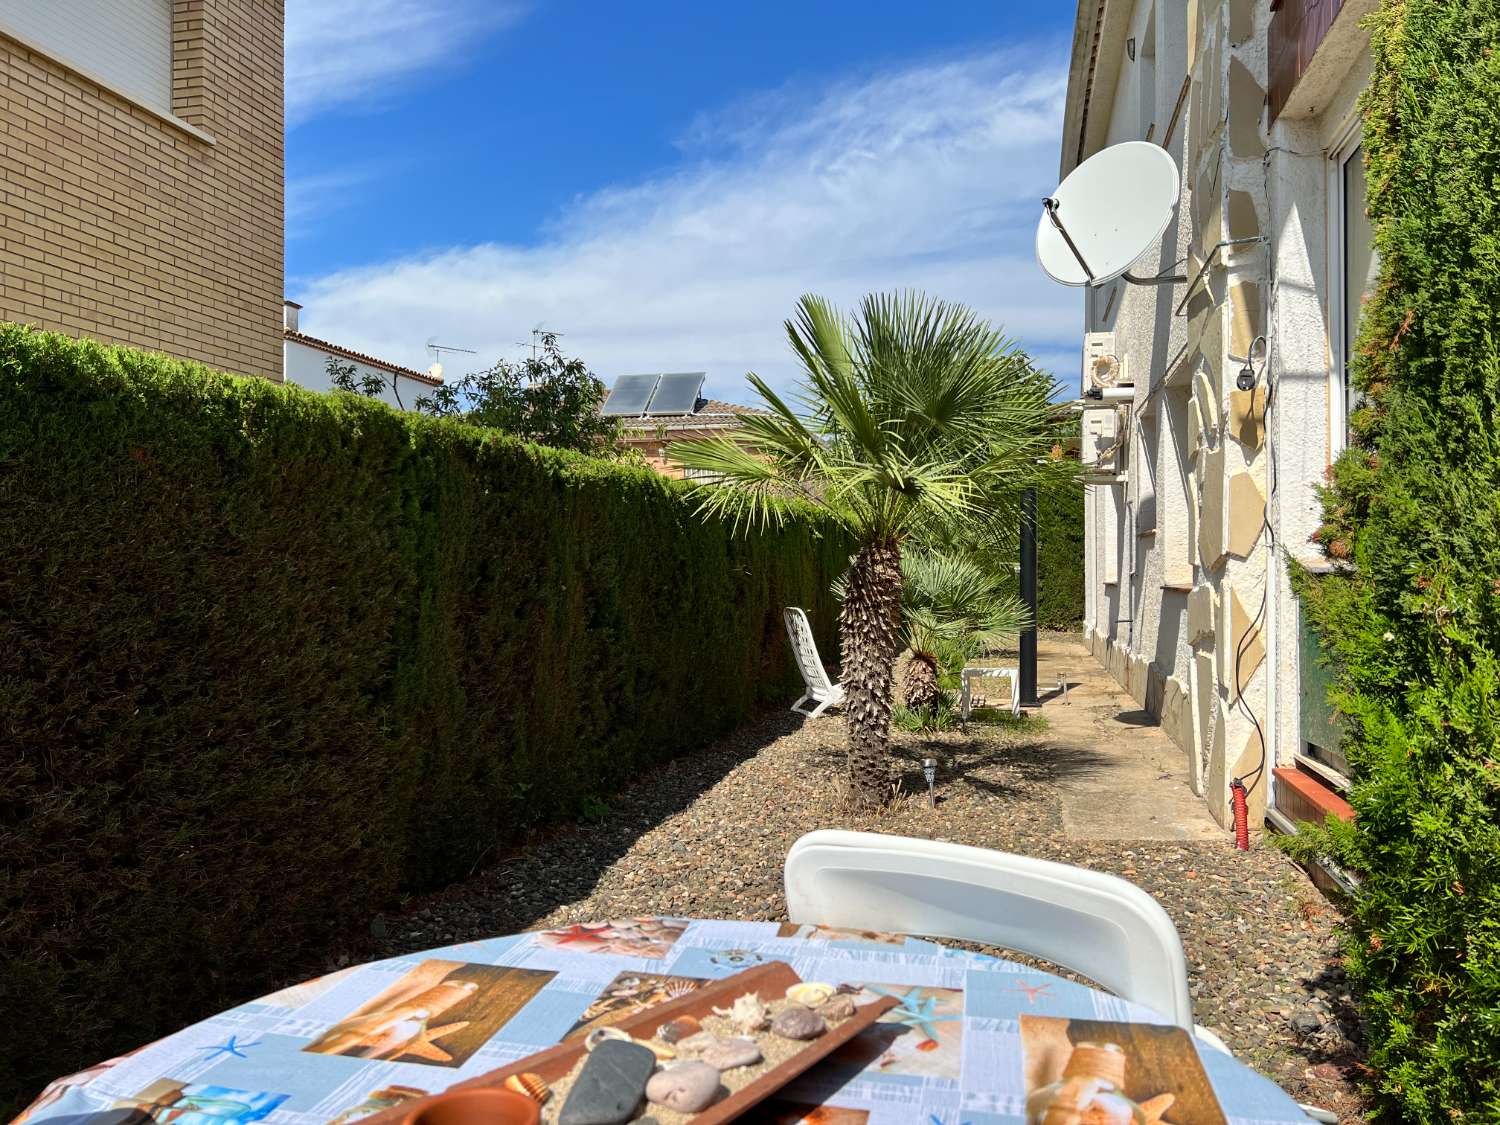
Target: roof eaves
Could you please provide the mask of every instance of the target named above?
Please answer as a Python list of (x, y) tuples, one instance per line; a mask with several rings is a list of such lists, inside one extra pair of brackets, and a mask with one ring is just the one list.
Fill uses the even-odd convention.
[(285, 329), (284, 336), (287, 340), (325, 351), (357, 362), (376, 367), (435, 387), (443, 385), (443, 380), (428, 373), (408, 368), (296, 331)]

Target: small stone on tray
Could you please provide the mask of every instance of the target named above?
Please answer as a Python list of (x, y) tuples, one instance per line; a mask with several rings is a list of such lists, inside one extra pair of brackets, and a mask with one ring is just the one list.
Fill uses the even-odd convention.
[(754, 1040), (742, 1036), (719, 1040), (702, 1053), (702, 1061), (720, 1071), (724, 1071), (756, 1064), (762, 1060), (762, 1052)]
[(655, 1037), (670, 1045), (675, 1045), (680, 1041), (701, 1032), (702, 1028), (698, 1020), (690, 1016), (683, 1016), (672, 1020), (660, 1026)]
[(841, 994), (836, 995), (819, 1006), (815, 1011), (826, 1020), (839, 1021), (852, 1017), (855, 1012), (855, 1005), (851, 996)]
[(781, 1037), (796, 1040), (809, 1040), (819, 1037), (827, 1031), (827, 1025), (822, 1016), (808, 1008), (800, 1005), (788, 1005), (772, 1019), (771, 1031)]
[(656, 1064), (656, 1057), (650, 1050), (636, 1043), (606, 1038), (589, 1053), (569, 1092), (558, 1117), (558, 1125), (618, 1125), (631, 1119), (639, 1104)]
[(690, 1061), (677, 1064), (652, 1075), (646, 1085), (646, 1097), (652, 1103), (682, 1113), (696, 1113), (706, 1108), (718, 1098), (720, 1087), (720, 1071), (706, 1062)]
[(675, 1045), (678, 1054), (687, 1057), (700, 1055), (705, 1051), (720, 1041), (719, 1037), (708, 1031), (701, 1031), (678, 1041)]

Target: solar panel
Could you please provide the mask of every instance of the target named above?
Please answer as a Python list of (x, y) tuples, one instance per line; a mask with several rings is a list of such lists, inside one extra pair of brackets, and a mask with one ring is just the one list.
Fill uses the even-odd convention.
[(606, 416), (638, 416), (644, 413), (661, 376), (657, 375), (624, 375), (618, 377), (602, 409), (602, 414)]
[(705, 379), (705, 372), (693, 373), (665, 374), (660, 377), (660, 382), (646, 412), (649, 415), (690, 414), (695, 410), (700, 392)]

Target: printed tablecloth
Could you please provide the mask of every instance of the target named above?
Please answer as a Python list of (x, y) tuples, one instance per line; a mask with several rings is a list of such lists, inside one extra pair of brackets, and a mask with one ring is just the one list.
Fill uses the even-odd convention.
[(504, 1066), (587, 1029), (766, 961), (787, 961), (804, 980), (858, 986), (864, 994), (896, 995), (899, 1007), (786, 1089), (753, 1119), (867, 1125), (983, 1125), (1024, 1122), (1027, 1093), (1057, 1076), (1072, 1042), (1114, 1040), (1131, 1045), (1127, 1092), (1164, 1123), (1250, 1125), (1308, 1122), (1285, 1092), (1237, 1061), (1190, 1038), (1147, 1009), (1026, 966), (920, 940), (788, 924), (647, 917), (491, 938), (351, 967), (238, 1006), (117, 1059), (53, 1083), (17, 1121), (109, 1125), (151, 1121), (203, 1125), (343, 1123)]

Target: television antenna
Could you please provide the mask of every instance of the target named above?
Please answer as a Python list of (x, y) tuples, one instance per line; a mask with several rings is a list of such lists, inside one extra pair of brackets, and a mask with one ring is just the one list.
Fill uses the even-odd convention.
[(515, 346), (522, 348), (529, 347), (532, 351), (532, 360), (536, 360), (538, 351), (542, 348), (541, 338), (546, 334), (560, 339), (565, 333), (548, 330), (540, 323), (530, 331), (532, 338), (530, 342), (516, 341)]
[(459, 347), (438, 344), (436, 336), (430, 336), (425, 345), (433, 360), (428, 370), (428, 375), (435, 379), (441, 380), (443, 376), (443, 367), (441, 362), (442, 354), (447, 353), (478, 354), (475, 350)]
[(1173, 218), (1180, 196), (1180, 179), (1174, 159), (1162, 147), (1143, 141), (1130, 141), (1105, 148), (1076, 167), (1043, 203), (1043, 213), (1037, 228), (1036, 251), (1039, 264), (1052, 279), (1068, 286), (1097, 287), (1119, 278), (1137, 285), (1172, 284), (1188, 280), (1184, 275), (1166, 274), (1142, 278), (1129, 273), (1130, 267), (1157, 242)]

